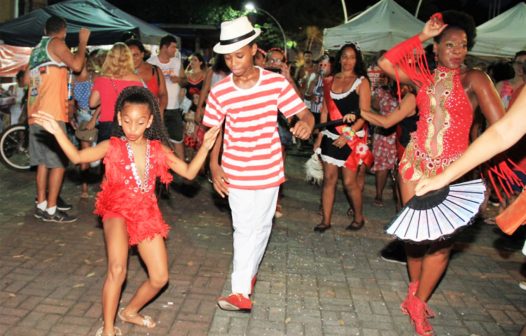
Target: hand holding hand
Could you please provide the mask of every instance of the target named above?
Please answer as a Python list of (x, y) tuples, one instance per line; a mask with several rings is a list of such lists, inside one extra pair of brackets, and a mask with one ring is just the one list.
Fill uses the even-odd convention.
[(216, 126), (211, 128), (205, 133), (203, 143), (203, 147), (204, 145), (206, 149), (209, 150), (213, 147), (220, 129), (218, 128), (220, 127)]
[(35, 123), (43, 127), (45, 130), (54, 135), (62, 131), (58, 123), (54, 118), (53, 116), (43, 111), (39, 111), (36, 113), (32, 114), (30, 118), (34, 120)]
[(291, 133), (296, 137), (302, 140), (305, 140), (309, 138), (311, 134), (312, 130), (312, 128), (305, 122), (301, 120), (297, 121), (293, 128), (290, 129)]

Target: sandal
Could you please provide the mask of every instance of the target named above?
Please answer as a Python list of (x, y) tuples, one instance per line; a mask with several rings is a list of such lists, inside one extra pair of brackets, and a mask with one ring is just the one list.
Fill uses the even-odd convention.
[(352, 221), (351, 224), (346, 227), (346, 230), (354, 231), (358, 231), (359, 230), (363, 227), (365, 223), (365, 219), (364, 219), (360, 222), (358, 222), (355, 220)]
[(276, 206), (276, 208), (274, 216), (276, 218), (281, 218), (283, 215), (282, 208), (281, 204), (278, 203)]
[(375, 198), (373, 204), (374, 206), (379, 207), (383, 207), (384, 205), (383, 200), (381, 199)]
[(331, 225), (329, 224), (325, 224), (321, 223), (314, 227), (314, 232), (317, 232), (322, 233), (331, 228)]
[(120, 328), (116, 327), (115, 326), (112, 334), (105, 333), (103, 332), (104, 328), (105, 327), (102, 327), (98, 329), (96, 333), (96, 336), (122, 336), (122, 332), (121, 332)]
[(127, 314), (125, 316), (124, 312), (125, 308), (120, 308), (117, 315), (122, 322), (133, 324), (151, 329), (155, 327), (156, 325), (151, 316), (146, 315), (134, 314), (133, 315)]

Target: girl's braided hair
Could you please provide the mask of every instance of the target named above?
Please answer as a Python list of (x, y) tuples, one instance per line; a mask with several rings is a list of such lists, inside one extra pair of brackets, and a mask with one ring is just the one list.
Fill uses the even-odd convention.
[(122, 90), (117, 99), (115, 106), (115, 113), (113, 123), (112, 136), (119, 137), (126, 136), (118, 122), (117, 114), (121, 112), (125, 104), (138, 104), (147, 105), (153, 116), (153, 121), (150, 127), (146, 129), (144, 135), (147, 139), (154, 140), (160, 140), (165, 145), (173, 149), (162, 120), (159, 107), (157, 100), (149, 90), (140, 86), (131, 86)]

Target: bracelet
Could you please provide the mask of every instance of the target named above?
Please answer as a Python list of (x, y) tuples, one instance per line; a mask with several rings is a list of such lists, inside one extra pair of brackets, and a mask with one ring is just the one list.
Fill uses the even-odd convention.
[(348, 127), (344, 127), (342, 133), (348, 141), (352, 140), (356, 133), (351, 127), (347, 126)]

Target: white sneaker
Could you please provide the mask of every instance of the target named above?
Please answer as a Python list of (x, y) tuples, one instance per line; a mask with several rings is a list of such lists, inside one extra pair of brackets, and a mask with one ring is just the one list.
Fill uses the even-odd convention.
[(519, 282), (519, 287), (524, 290), (526, 290), (526, 280)]

